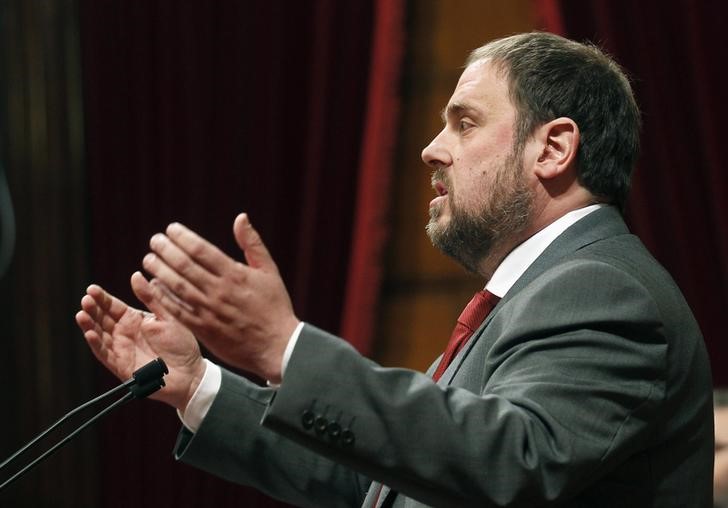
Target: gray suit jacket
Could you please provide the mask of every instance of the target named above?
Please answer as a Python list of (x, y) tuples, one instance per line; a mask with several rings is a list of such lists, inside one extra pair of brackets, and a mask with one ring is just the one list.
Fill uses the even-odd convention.
[[(381, 482), (387, 485), (378, 499), (399, 506), (485, 507), (489, 506), (638, 507), (710, 507), (712, 494), (713, 420), (709, 365), (699, 329), (678, 288), (611, 208), (600, 209), (575, 224), (554, 241), (500, 302), (436, 385), (429, 376), (403, 369), (383, 368), (364, 358), (343, 341), (306, 324), (287, 368), (284, 384), (277, 390), (257, 387), (244, 379), (224, 371), (221, 390), (196, 435), (182, 430), (176, 452), (182, 460), (239, 483), (253, 485), (274, 496), (302, 506), (372, 506)], [(400, 494), (387, 496), (390, 487)]]

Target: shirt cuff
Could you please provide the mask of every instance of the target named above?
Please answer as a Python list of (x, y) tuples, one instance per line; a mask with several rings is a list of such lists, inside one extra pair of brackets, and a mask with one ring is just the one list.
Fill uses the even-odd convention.
[[(294, 330), (289, 340), (285, 349), (282, 357), (281, 368), (281, 384), (283, 379), (283, 378), (294, 348), (300, 336), (301, 331), (304, 325), (304, 322), (300, 322)], [(267, 385), (272, 388), (276, 388), (280, 387), (280, 383), (273, 383), (267, 380)]]
[(300, 336), (304, 323), (300, 321), (299, 323), (294, 331), (291, 336), (284, 352), (282, 360), (281, 373), (281, 378), (283, 378), (295, 346)]
[[(188, 403), (184, 411), (177, 410), (178, 416), (185, 427), (194, 433), (198, 430), (202, 422), (213, 403), (220, 389), (222, 373), (220, 367), (205, 358), (206, 369), (202, 379), (195, 392)], [(290, 338), (283, 355), (281, 368), (282, 378), (304, 325), (304, 323), (300, 321)], [(281, 385), (268, 382), (268, 385), (275, 388)]]
[(195, 392), (188, 403), (184, 411), (177, 410), (178, 416), (186, 428), (195, 433), (199, 428), (220, 389), (222, 373), (220, 367), (205, 358), (206, 369), (202, 379)]

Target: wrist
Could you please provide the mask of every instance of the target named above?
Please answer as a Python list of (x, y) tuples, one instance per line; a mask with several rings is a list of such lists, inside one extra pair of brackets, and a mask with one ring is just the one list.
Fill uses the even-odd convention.
[(272, 384), (280, 384), (282, 381), (284, 365), (284, 360), (289, 343), (297, 329), (302, 324), (297, 318), (293, 317), (286, 326), (282, 327), (282, 330), (276, 339), (272, 341), (270, 346), (265, 352), (264, 368), (262, 373), (262, 377)]
[(187, 387), (182, 398), (174, 405), (183, 415), (190, 401), (198, 390), (206, 371), (207, 367), (206, 361), (200, 356), (195, 362), (190, 372), (190, 376), (188, 382)]

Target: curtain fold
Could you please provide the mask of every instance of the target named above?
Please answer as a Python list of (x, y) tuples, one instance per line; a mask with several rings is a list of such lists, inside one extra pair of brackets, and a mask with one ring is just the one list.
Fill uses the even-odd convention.
[(404, 7), (401, 3), (388, 0), (376, 0), (375, 5), (374, 25), (368, 90), (367, 111), (364, 125), (353, 226), (353, 234), (341, 328), (343, 336), (364, 354), (372, 353), (373, 336), (377, 317), (377, 304), (382, 276), (384, 251), (391, 224), (389, 202), (394, 148), (397, 136), (399, 105), (399, 81), (404, 42), (402, 32)]

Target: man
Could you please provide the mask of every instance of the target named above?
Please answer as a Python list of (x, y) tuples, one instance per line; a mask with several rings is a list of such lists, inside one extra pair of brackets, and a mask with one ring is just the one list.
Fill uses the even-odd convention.
[[(530, 33), (495, 41), (474, 51), (443, 114), (444, 128), (421, 155), (432, 168), (436, 198), (431, 202), (428, 229), (433, 244), (484, 278), (487, 287), (466, 308), (446, 353), (426, 375), (402, 369), (385, 369), (363, 358), (346, 343), (297, 319), (276, 266), (244, 213), (235, 220), (234, 234), (248, 265), (233, 260), (179, 223), (152, 238), (143, 267), (155, 277), (150, 283), (138, 272), (131, 279), (134, 292), (157, 317), (135, 310), (92, 285), (76, 318), (96, 356), (121, 379), (156, 354), (170, 365), (169, 384), (156, 397), (177, 408), (185, 424), (175, 452), (180, 459), (236, 482), (253, 485), (279, 498), (303, 506), (510, 506), (707, 507), (711, 505), (713, 439), (711, 385), (708, 363), (700, 332), (676, 285), (625, 227), (619, 212), (625, 201), (638, 143), (639, 114), (628, 82), (617, 65), (597, 49), (545, 33)], [(202, 360), (194, 336), (225, 361), (268, 379), (272, 386), (264, 389)]]

